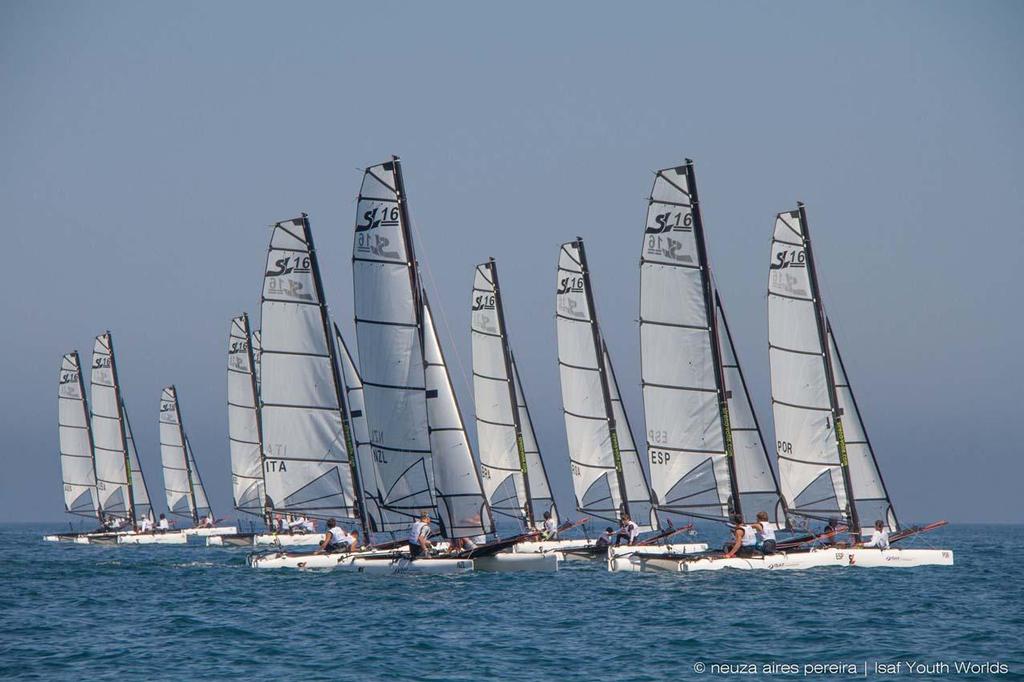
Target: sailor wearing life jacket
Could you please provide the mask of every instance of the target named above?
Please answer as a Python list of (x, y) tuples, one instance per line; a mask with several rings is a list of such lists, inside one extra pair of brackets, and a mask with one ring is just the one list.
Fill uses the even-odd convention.
[(354, 540), (341, 528), (337, 526), (336, 521), (332, 518), (327, 521), (327, 528), (324, 538), (320, 543), (321, 552), (328, 553), (346, 551), (351, 545)]
[(757, 550), (757, 536), (758, 532), (763, 530), (762, 523), (744, 524), (742, 514), (733, 514), (731, 520), (734, 527), (734, 538), (732, 546), (725, 552), (725, 557), (728, 558), (738, 555), (743, 556), (750, 556)]
[(429, 523), (430, 519), (427, 512), (423, 512), (420, 516), (419, 520), (413, 523), (407, 539), (410, 553), (413, 559), (427, 554), (432, 546), (429, 540), (429, 536), (431, 531)]

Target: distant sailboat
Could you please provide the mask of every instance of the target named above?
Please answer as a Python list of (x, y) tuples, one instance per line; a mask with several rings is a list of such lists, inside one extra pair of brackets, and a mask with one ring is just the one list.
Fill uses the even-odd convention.
[(63, 356), (58, 385), (58, 414), (60, 457), (66, 513), (87, 518), (94, 518), (102, 524), (102, 511), (99, 505), (93, 453), (93, 440), (89, 408), (82, 375), (78, 352), (74, 351)]

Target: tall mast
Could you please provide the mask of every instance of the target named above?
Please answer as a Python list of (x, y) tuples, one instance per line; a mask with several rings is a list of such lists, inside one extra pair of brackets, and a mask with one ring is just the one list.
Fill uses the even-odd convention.
[(620, 492), (622, 511), (625, 515), (630, 515), (628, 496), (624, 475), (616, 425), (611, 399), (609, 384), (605, 362), (604, 344), (600, 331), (595, 308), (593, 290), (590, 281), (589, 270), (582, 238), (577, 236), (576, 243), (580, 258), (580, 266), (582, 273), (593, 337), (594, 347), (607, 419), (617, 480)]
[[(71, 353), (74, 358), (75, 365), (78, 369), (78, 381), (80, 394), (82, 398), (90, 456), (92, 463), (94, 484), (98, 481), (96, 470), (95, 451), (94, 439), (91, 420), (91, 412), (82, 374), (82, 367), (79, 356), (78, 351), (76, 350)], [(98, 520), (102, 526), (104, 521), (102, 505), (99, 498), (98, 490), (94, 489), (92, 493), (96, 503), (96, 511)]]
[(174, 398), (174, 406), (178, 427), (179, 435), (182, 445), (185, 467), (189, 490), (193, 523), (195, 526), (199, 523), (197, 502), (193, 480), (193, 472), (191, 466), (189, 448), (183, 425), (183, 421), (177, 394), (176, 388), (173, 384), (170, 388)]
[(712, 271), (706, 248), (703, 226), (692, 160), (686, 159), (687, 186), (690, 192), (694, 229), (694, 234), (699, 260), (703, 269), (702, 288), (706, 317), (709, 327), (715, 382), (719, 405), (721, 429), (730, 479), (731, 503), (732, 511), (737, 514), (742, 513), (737, 477), (733, 442), (728, 405), (728, 399), (717, 320), (717, 309), (712, 279)]
[(266, 468), (266, 456), (263, 437), (261, 409), (261, 397), (257, 386), (255, 374), (255, 358), (252, 346), (252, 334), (247, 313), (243, 312), (241, 316), (243, 321), (243, 330), (245, 337), (247, 355), (252, 394), (254, 398), (254, 407), (260, 462), (260, 474), (264, 481), (264, 496), (260, 503), (262, 508), (265, 525), (269, 529), (273, 529), (273, 510), (269, 504), (270, 500), (266, 493), (266, 482), (265, 478)]
[(135, 514), (135, 505), (132, 469), (127, 441), (126, 422), (126, 416), (121, 393), (120, 384), (117, 374), (113, 341), (111, 333), (107, 330), (106, 337), (109, 345), (110, 355), (111, 374), (113, 381), (118, 412), (120, 432), (124, 455), (128, 497), (128, 505), (129, 519), (134, 526), (138, 523)]
[(414, 240), (410, 228), (410, 219), (400, 158), (393, 155), (392, 160), (395, 176), (395, 190), (401, 218), (401, 225), (406, 247), (413, 301), (421, 347), (422, 348), (424, 335), (422, 311), (422, 302), (419, 294), (423, 289), (420, 282), (417, 260), (415, 254)]
[[(354, 490), (354, 512), (359, 517), (365, 533), (367, 525), (362, 503), (362, 487), (356, 469), (355, 459), (356, 455), (353, 447), (341, 381), (338, 368), (336, 347), (331, 331), (326, 301), (312, 234), (306, 212), (302, 214), (303, 230), (310, 257), (310, 265), (319, 305), (323, 330), (327, 343), (333, 384), (339, 404), (345, 442)], [(369, 539), (368, 533), (365, 537)]]
[(822, 351), (828, 393), (835, 430), (837, 446), (847, 500), (847, 513), (856, 532), (861, 530), (854, 499), (845, 439), (841, 419), (842, 410), (839, 406), (835, 385), (835, 375), (830, 355), (826, 316), (815, 267), (809, 227), (803, 202), (797, 202), (803, 234), (804, 247), (806, 255), (809, 279), (813, 290), (813, 305), (817, 330)]
[(528, 529), (534, 526), (533, 503), (528, 472), (528, 467), (519, 411), (515, 377), (513, 373), (510, 351), (496, 264), (494, 258), (489, 258), (488, 264), (494, 289), (496, 314), (501, 331), (500, 338), (513, 418), (513, 423), (520, 468), (522, 474), (526, 501), (524, 512)]
[[(357, 510), (366, 543), (370, 544), (371, 532), (369, 517), (365, 512), (366, 508), (361, 473), (357, 463), (357, 453), (351, 426), (350, 414), (346, 392), (339, 384), (339, 404), (341, 408), (343, 432), (346, 448), (350, 455), (349, 460), (355, 493)], [(332, 340), (332, 345), (337, 356), (336, 340), (341, 339), (341, 334), (336, 322), (333, 326), (335, 336)], [(341, 375), (337, 371), (336, 362), (332, 362), (335, 373)]]

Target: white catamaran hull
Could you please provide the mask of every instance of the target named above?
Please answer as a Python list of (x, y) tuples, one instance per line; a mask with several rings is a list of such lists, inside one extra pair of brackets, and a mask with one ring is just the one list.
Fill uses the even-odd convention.
[(287, 568), (306, 569), (330, 569), (369, 573), (391, 574), (400, 573), (455, 573), (471, 571), (475, 568), (473, 560), (459, 559), (424, 558), (415, 560), (389, 552), (385, 553), (365, 552), (354, 554), (291, 554), (282, 552), (262, 555), (251, 555), (247, 560), (251, 567), (263, 569)]
[(841, 567), (846, 565), (846, 555), (840, 550), (813, 550), (808, 552), (790, 553), (780, 553), (762, 557), (709, 557), (675, 558), (655, 555), (647, 556), (639, 554), (613, 556), (610, 552), (608, 565), (610, 571), (653, 572), (651, 571), (684, 572), (713, 571), (727, 569), (750, 570), (801, 570), (828, 566)]
[(111, 534), (85, 533), (87, 534), (63, 534), (47, 535), (43, 537), (43, 540), (49, 542), (59, 542), (77, 544), (90, 544), (90, 539), (101, 538), (111, 538), (116, 537)]
[(295, 534), (282, 534), (264, 533), (256, 534), (248, 533), (236, 534), (208, 536), (206, 542), (207, 546), (280, 546), (285, 547), (318, 546), (324, 537), (323, 533)]
[(187, 536), (182, 530), (177, 532), (159, 533), (131, 533), (117, 536), (117, 544), (129, 544), (140, 545), (149, 544), (174, 545), (187, 544)]
[(857, 548), (840, 550), (845, 556), (846, 565), (856, 567), (887, 567), (904, 568), (931, 565), (945, 565), (950, 566), (954, 564), (953, 550), (944, 549), (908, 549), (892, 548), (885, 550), (869, 548)]
[(553, 553), (542, 554), (534, 553), (499, 553), (489, 556), (473, 558), (474, 569), (478, 571), (497, 572), (518, 572), (522, 571), (543, 572), (558, 571), (558, 557)]
[(187, 528), (182, 531), (186, 536), (205, 537), (225, 535), (233, 535), (238, 533), (237, 526), (225, 526), (223, 527), (195, 528)]

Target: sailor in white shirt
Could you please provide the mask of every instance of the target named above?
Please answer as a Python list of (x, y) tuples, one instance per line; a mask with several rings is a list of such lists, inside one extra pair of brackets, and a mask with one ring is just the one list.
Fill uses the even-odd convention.
[(141, 521), (139, 527), (139, 531), (143, 533), (147, 533), (153, 531), (153, 525), (152, 520), (147, 514)]
[(170, 530), (170, 524), (164, 513), (161, 513), (157, 526), (157, 530), (162, 533), (165, 533)]
[(764, 510), (757, 513), (757, 523), (760, 527), (756, 531), (756, 544), (757, 548), (764, 553), (774, 553), (776, 542), (775, 528), (770, 522), (768, 514)]
[(307, 519), (302, 515), (300, 515), (289, 523), (291, 532), (296, 533), (304, 533), (308, 532), (307, 523)]
[(618, 546), (624, 538), (629, 546), (635, 544), (640, 531), (637, 523), (631, 519), (629, 515), (625, 514), (622, 516), (621, 527), (616, 535), (616, 545)]
[(109, 530), (116, 531), (121, 530), (123, 523), (121, 519), (111, 515), (107, 516), (106, 526)]
[(429, 540), (429, 536), (431, 531), (429, 522), (430, 520), (428, 513), (423, 512), (420, 516), (419, 520), (413, 523), (408, 536), (408, 544), (411, 556), (415, 558), (423, 556), (427, 554), (432, 546)]
[(553, 519), (550, 511), (545, 511), (543, 515), (544, 520), (543, 523), (542, 539), (547, 540), (556, 540), (558, 535), (558, 523)]
[(327, 528), (324, 538), (320, 543), (320, 551), (326, 553), (348, 551), (355, 541), (352, 537), (336, 524), (335, 520), (332, 518), (327, 521)]
[(732, 524), (734, 528), (734, 540), (732, 545), (725, 553), (724, 557), (728, 558), (738, 555), (749, 556), (757, 549), (757, 534), (763, 530), (762, 523), (744, 524), (742, 515), (738, 514), (733, 514), (731, 518)]
[(876, 548), (884, 550), (889, 548), (889, 535), (882, 520), (877, 520), (874, 525), (875, 529), (869, 542), (862, 545), (865, 548)]

